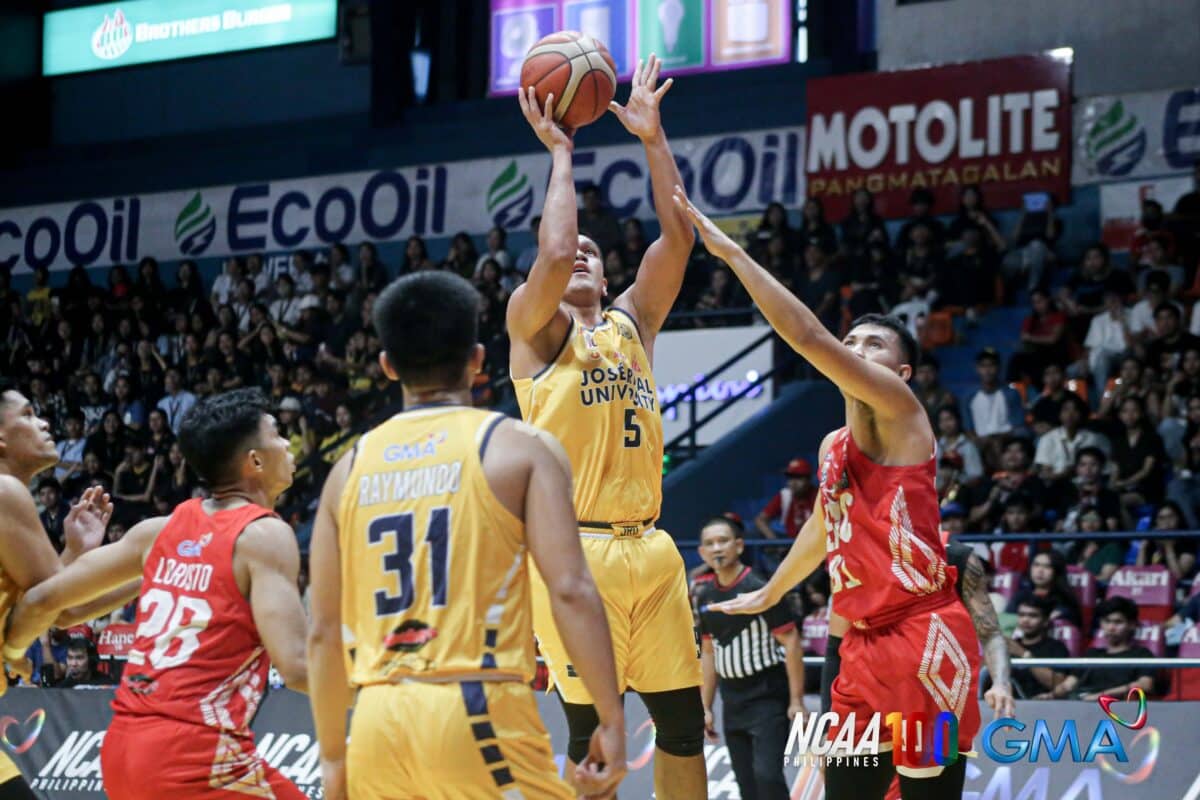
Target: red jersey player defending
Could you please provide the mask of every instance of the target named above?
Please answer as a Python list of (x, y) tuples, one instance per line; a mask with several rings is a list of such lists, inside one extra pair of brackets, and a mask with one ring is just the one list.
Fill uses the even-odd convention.
[[(947, 564), (939, 532), (939, 511), (935, 489), (935, 438), (922, 404), (907, 385), (920, 351), (906, 328), (895, 319), (874, 315), (857, 320), (842, 343), (832, 336), (814, 314), (689, 202), (679, 187), (674, 201), (687, 211), (710, 253), (728, 263), (777, 332), (799, 353), (840, 388), (846, 399), (846, 426), (826, 436), (820, 448), (819, 493), (814, 514), (804, 526), (781, 566), (764, 588), (714, 606), (730, 613), (757, 613), (777, 603), (785, 593), (827, 559), (831, 582), (833, 611), (852, 623), (841, 645), (842, 669), (832, 688), (832, 709), (844, 722), (853, 711), (856, 744), (875, 713), (925, 714), (930, 721), (946, 710), (958, 717), (959, 752), (969, 752), (980, 721), (976, 699), (979, 647), (971, 619), (955, 593), (955, 568)], [(827, 762), (825, 775), (827, 800), (883, 799), (894, 772), (900, 772), (902, 797), (941, 800), (961, 797), (966, 763), (961, 757), (952, 765), (893, 766), (890, 760), (833, 759)], [(889, 726), (881, 725), (880, 745), (891, 745)]]
[(121, 540), (90, 553), (27, 593), (15, 609), (6, 649), (26, 646), (53, 623), (60, 610), (99, 597), (141, 576), (141, 593), (134, 641), (114, 703), (115, 716), (104, 739), (101, 756), (105, 792), (113, 800), (212, 800), (250, 796), (298, 800), (305, 795), (258, 756), (249, 726), (264, 694), (271, 662), (292, 689), (306, 690), (305, 619), (297, 585), (299, 553), (293, 530), (271, 511), (279, 495), (290, 486), (295, 466), (262, 395), (255, 390), (237, 390), (202, 401), (184, 417), (178, 439), (187, 461), (211, 490), (211, 500), (192, 499), (179, 505), (169, 517), (152, 518), (135, 525)]

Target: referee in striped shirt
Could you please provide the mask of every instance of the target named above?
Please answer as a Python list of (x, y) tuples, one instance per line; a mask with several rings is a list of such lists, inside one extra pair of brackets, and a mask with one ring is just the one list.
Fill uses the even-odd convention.
[(744, 531), (733, 519), (719, 516), (706, 523), (701, 532), (700, 556), (713, 570), (697, 578), (693, 593), (698, 611), (698, 625), (701, 635), (705, 728), (709, 741), (717, 741), (711, 709), (718, 685), (721, 689), (723, 730), (734, 774), (743, 800), (787, 800), (790, 794), (782, 771), (791, 717), (803, 711), (804, 670), (802, 645), (792, 614), (782, 602), (758, 616), (729, 615), (707, 610), (709, 605), (764, 586), (765, 580), (741, 561)]

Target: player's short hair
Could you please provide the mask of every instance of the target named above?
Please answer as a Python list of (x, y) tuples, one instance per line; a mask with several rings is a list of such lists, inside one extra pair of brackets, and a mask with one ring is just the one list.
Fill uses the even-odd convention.
[(20, 391), (18, 385), (9, 377), (0, 375), (0, 411), (3, 411), (5, 406), (13, 400), (8, 393)]
[(210, 486), (236, 479), (238, 457), (256, 444), (262, 417), (270, 412), (270, 403), (260, 389), (236, 389), (207, 397), (195, 404), (182, 419), (178, 434), (178, 442), (185, 460), (203, 482)]
[(374, 306), (374, 324), (389, 362), (406, 385), (451, 385), (457, 383), (478, 339), (478, 319), (480, 295), (470, 283), (456, 274), (440, 271), (423, 271), (398, 278), (383, 290)]
[(744, 539), (745, 533), (744, 527), (737, 518), (728, 513), (711, 517), (701, 526), (701, 531), (710, 526), (719, 524), (725, 525), (736, 539)]
[(921, 353), (917, 341), (906, 325), (896, 316), (873, 313), (860, 316), (851, 323), (849, 331), (852, 331), (863, 325), (873, 325), (886, 328), (894, 332), (899, 340), (902, 349), (903, 363), (909, 364), (914, 370), (919, 365)]

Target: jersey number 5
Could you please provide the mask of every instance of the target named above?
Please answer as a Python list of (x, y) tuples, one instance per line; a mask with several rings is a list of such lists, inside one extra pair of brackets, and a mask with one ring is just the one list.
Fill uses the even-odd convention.
[[(382, 589), (376, 591), (374, 595), (377, 616), (388, 616), (401, 613), (410, 608), (414, 600), (414, 590), (412, 557), (414, 550), (414, 513), (407, 512), (375, 518), (368, 526), (368, 542), (373, 545), (379, 544), (387, 532), (394, 535), (395, 549), (382, 557), (383, 572), (397, 573), (400, 589), (399, 595), (393, 595)], [(431, 605), (436, 608), (446, 606), (448, 592), (449, 540), (451, 516), (449, 507), (435, 507), (430, 513), (425, 536), (428, 547), (432, 585)]]
[(626, 409), (624, 419), (624, 428), (625, 432), (624, 445), (627, 448), (635, 448), (641, 445), (641, 430), (636, 418), (636, 409)]

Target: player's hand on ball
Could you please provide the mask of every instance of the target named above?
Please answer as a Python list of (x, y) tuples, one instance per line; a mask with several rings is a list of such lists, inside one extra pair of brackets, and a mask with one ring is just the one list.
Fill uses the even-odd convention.
[(997, 718), (1013, 718), (1015, 714), (1015, 703), (1009, 684), (994, 684), (985, 694), (985, 700), (995, 713)]
[(109, 496), (102, 487), (94, 486), (84, 491), (79, 500), (71, 508), (63, 523), (64, 534), (67, 549), (77, 556), (99, 546), (103, 541), (107, 526), (113, 512), (113, 505)]
[(551, 151), (561, 147), (569, 150), (573, 147), (572, 132), (561, 127), (555, 122), (553, 111), (555, 98), (552, 93), (547, 96), (544, 109), (537, 104), (535, 88), (527, 87), (518, 92), (518, 98), (521, 109), (527, 121), (533, 129), (539, 140)]
[(766, 586), (757, 590), (740, 594), (732, 599), (710, 605), (709, 609), (723, 613), (749, 615), (761, 613), (772, 607), (775, 603), (766, 592)]
[(673, 79), (667, 79), (660, 87), (657, 84), (662, 62), (654, 54), (650, 54), (648, 61), (644, 63), (640, 59), (632, 81), (630, 96), (624, 107), (614, 101), (609, 103), (609, 108), (629, 132), (643, 140), (652, 139), (661, 133), (661, 121), (659, 106), (661, 100), (673, 85)]
[(599, 800), (614, 797), (617, 787), (627, 771), (626, 760), (626, 745), (623, 719), (620, 725), (606, 725), (602, 723), (596, 728), (591, 738), (587, 758), (575, 768), (575, 785), (581, 796), (587, 800)]
[(707, 250), (713, 255), (727, 261), (731, 255), (739, 249), (738, 245), (706, 216), (693, 205), (681, 186), (676, 185), (672, 199), (676, 205), (684, 214), (691, 224), (695, 226)]
[(346, 800), (347, 796), (346, 770), (344, 758), (335, 760), (322, 758), (320, 762), (321, 769), (323, 794), (324, 800)]

